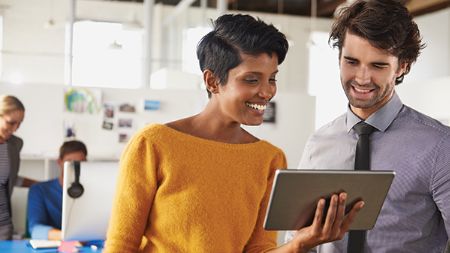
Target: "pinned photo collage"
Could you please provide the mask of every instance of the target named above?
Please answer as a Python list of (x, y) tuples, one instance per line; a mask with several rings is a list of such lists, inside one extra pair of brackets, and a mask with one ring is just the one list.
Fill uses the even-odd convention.
[(103, 117), (102, 128), (107, 131), (113, 131), (117, 132), (117, 139), (119, 143), (127, 143), (132, 132), (135, 127), (134, 120), (136, 111), (136, 107), (131, 103), (124, 103), (108, 102), (103, 103)]

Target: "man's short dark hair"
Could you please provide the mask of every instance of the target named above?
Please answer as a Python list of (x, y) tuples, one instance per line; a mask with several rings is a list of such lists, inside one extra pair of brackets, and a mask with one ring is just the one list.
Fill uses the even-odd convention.
[(85, 157), (88, 154), (87, 149), (84, 143), (80, 141), (76, 140), (70, 140), (72, 141), (67, 141), (63, 143), (59, 150), (59, 159), (63, 159), (65, 155), (70, 154), (68, 153), (80, 152), (84, 153)]
[(342, 9), (334, 23), (330, 34), (329, 41), (334, 47), (339, 49), (339, 56), (341, 56), (341, 51), (344, 44), (346, 32), (356, 35), (362, 38), (367, 39), (372, 46), (386, 51), (399, 58), (399, 64), (407, 63), (406, 72), (396, 79), (396, 85), (400, 84), (403, 80), (404, 76), (409, 73), (411, 65), (415, 62), (421, 51), (425, 46), (421, 41), (420, 33), (416, 23), (413, 20), (411, 15), (403, 4), (397, 0), (358, 0), (350, 6)]
[[(267, 24), (261, 20), (248, 15), (236, 14), (227, 14), (218, 18), (213, 24), (213, 30), (203, 37), (197, 47), (197, 55), (199, 62), (201, 71), (208, 69), (218, 78), (221, 85), (226, 85), (229, 70), (239, 65), (242, 61), (240, 54), (258, 55), (264, 53), (271, 55), (275, 52), (279, 65), (284, 61), (288, 48), (288, 43), (284, 34), (282, 33), (272, 25)], [(210, 93), (208, 90), (208, 96), (210, 97)]]

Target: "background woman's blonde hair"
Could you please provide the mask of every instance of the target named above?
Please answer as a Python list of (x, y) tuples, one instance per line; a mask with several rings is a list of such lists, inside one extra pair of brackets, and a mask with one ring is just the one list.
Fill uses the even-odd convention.
[(25, 108), (23, 104), (17, 97), (9, 95), (0, 95), (0, 116), (2, 116), (11, 112), (19, 110), (21, 111), (25, 111)]

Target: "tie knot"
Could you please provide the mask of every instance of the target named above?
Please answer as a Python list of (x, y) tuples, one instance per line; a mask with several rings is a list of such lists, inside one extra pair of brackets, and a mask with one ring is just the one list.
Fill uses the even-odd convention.
[(368, 124), (363, 121), (362, 121), (357, 124), (353, 126), (353, 128), (358, 135), (362, 135), (364, 134), (369, 135), (375, 131), (375, 128), (372, 126)]

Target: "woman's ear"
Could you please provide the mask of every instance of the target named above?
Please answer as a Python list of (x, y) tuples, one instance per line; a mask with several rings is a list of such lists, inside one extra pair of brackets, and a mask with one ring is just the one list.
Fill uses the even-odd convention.
[(211, 70), (208, 69), (203, 72), (203, 77), (206, 88), (210, 93), (214, 94), (218, 93), (219, 89), (219, 81), (218, 79)]

